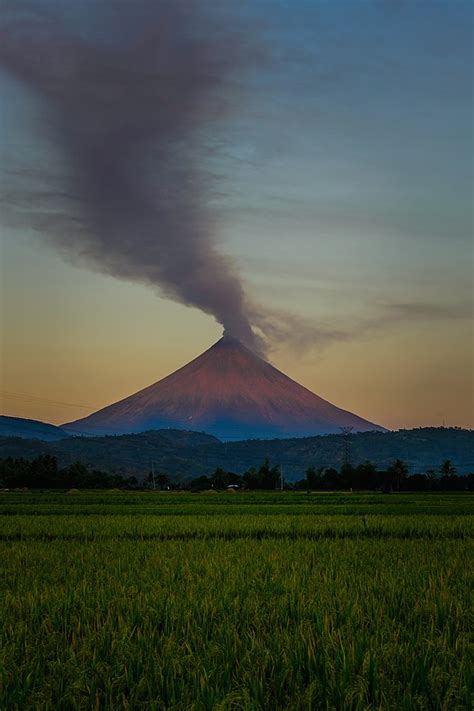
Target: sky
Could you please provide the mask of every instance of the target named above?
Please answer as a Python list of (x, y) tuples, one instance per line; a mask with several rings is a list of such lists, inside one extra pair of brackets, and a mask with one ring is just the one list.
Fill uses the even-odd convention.
[[(224, 76), (218, 89), (228, 108), (221, 114), (202, 117), (192, 136), (196, 151), (184, 166), (213, 184), (200, 194), (200, 211), (212, 227), (212, 242), (241, 280), (255, 326), (256, 313), (265, 313), (264, 323), (276, 324), (266, 333), (267, 358), (289, 376), (335, 404), (389, 428), (440, 425), (474, 427), (473, 268), (472, 4), (466, 0), (291, 1), (257, 0), (236, 5), (210, 1), (209, 13), (228, 23), (241, 56)], [(52, 180), (60, 186), (70, 167), (50, 132), (44, 98), (4, 69), (0, 70), (2, 109), (0, 116), (2, 413), (59, 423), (78, 418), (157, 381), (206, 349), (222, 336), (222, 327), (211, 314), (178, 300), (165, 288), (79, 260), (50, 242), (54, 225), (32, 218), (25, 205), (33, 191), (46, 197)], [(47, 3), (71, 20), (85, 37), (104, 37), (104, 18), (69, 0)], [(58, 241), (79, 239), (65, 221)], [(120, 33), (111, 40), (120, 46)]]

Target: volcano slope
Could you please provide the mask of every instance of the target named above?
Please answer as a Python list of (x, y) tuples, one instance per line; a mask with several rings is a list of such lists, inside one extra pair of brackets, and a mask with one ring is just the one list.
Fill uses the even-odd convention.
[(232, 337), (224, 336), (209, 349), (189, 363), (158, 382), (118, 402), (108, 406), (84, 418), (63, 425), (63, 429), (93, 435), (136, 433), (153, 429), (176, 428), (207, 432), (225, 440), (253, 438), (296, 437), (340, 432), (342, 427), (351, 427), (356, 432), (385, 429), (354, 414), (336, 407), (285, 375)]

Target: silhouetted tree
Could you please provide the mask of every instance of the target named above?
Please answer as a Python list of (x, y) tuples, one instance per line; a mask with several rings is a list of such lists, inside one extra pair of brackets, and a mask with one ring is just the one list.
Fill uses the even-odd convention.
[(366, 461), (355, 468), (353, 472), (353, 482), (352, 486), (357, 489), (367, 490), (368, 489), (374, 489), (377, 487), (379, 478), (377, 470), (374, 464), (369, 461)]
[(275, 489), (280, 482), (280, 469), (279, 465), (277, 465), (270, 467), (268, 458), (267, 458), (260, 468), (258, 473), (260, 481), (261, 489)]
[(243, 478), (244, 487), (251, 490), (259, 488), (259, 478), (258, 473), (254, 466), (252, 467), (244, 473)]
[(221, 468), (217, 468), (210, 478), (211, 483), (214, 488), (219, 489), (224, 489), (228, 486), (229, 480), (228, 474)]
[(280, 481), (280, 467), (277, 465), (271, 467), (267, 458), (260, 467), (258, 471), (252, 468), (243, 475), (243, 482), (245, 487), (249, 489), (264, 489), (268, 490), (275, 489), (278, 485)]
[(341, 479), (338, 472), (335, 468), (332, 467), (324, 469), (323, 480), (326, 488), (334, 489), (341, 488), (342, 484), (341, 483)]
[(31, 462), (31, 477), (35, 487), (42, 488), (54, 488), (58, 486), (59, 475), (57, 461), (56, 457), (46, 454), (43, 455), (41, 455)]
[(387, 471), (392, 483), (392, 486), (399, 491), (408, 474), (408, 468), (407, 464), (400, 459), (396, 459), (390, 466)]
[(310, 491), (319, 490), (326, 488), (325, 473), (324, 467), (319, 467), (316, 469), (313, 465), (307, 468), (305, 475), (305, 479), (301, 480), (301, 482), (298, 482), (298, 488), (306, 489)]
[(77, 461), (63, 472), (63, 484), (70, 487), (79, 488), (95, 488), (96, 473), (90, 474), (85, 466), (81, 462)]
[(156, 484), (161, 488), (159, 489), (164, 489), (169, 486), (169, 478), (166, 474), (162, 473), (158, 473), (155, 478)]
[(447, 459), (449, 460), (445, 460), (441, 466), (440, 470), (442, 475), (445, 476), (450, 476), (455, 474), (456, 473), (456, 469), (452, 464), (451, 460)]
[(221, 468), (217, 468), (210, 478), (210, 481), (213, 487), (213, 488), (221, 490), (225, 489), (231, 485), (237, 485), (241, 486), (243, 481), (242, 477), (235, 473), (226, 471)]
[(354, 484), (354, 477), (355, 471), (352, 465), (347, 462), (341, 466), (339, 478), (340, 478), (340, 484), (342, 488), (351, 488)]
[(206, 476), (203, 475), (192, 480), (191, 479), (190, 485), (191, 489), (195, 491), (201, 491), (206, 490), (211, 488), (211, 480)]

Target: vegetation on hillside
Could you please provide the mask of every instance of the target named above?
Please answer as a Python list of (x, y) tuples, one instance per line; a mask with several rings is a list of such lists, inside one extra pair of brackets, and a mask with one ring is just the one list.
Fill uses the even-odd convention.
[(474, 472), (474, 431), (451, 428), (425, 428), (384, 433), (376, 432), (352, 434), (348, 438), (341, 435), (332, 435), (284, 440), (252, 440), (233, 442), (221, 442), (208, 434), (173, 430), (164, 430), (112, 437), (72, 437), (55, 442), (0, 437), (0, 457), (7, 457), (32, 459), (44, 453), (56, 457), (61, 468), (68, 467), (80, 460), (88, 469), (104, 471), (125, 477), (136, 476), (139, 480), (147, 477), (153, 461), (155, 468), (175, 480), (184, 480), (202, 475), (207, 476), (217, 468), (242, 474), (266, 460), (282, 465), (286, 481), (294, 481), (304, 477), (307, 467), (340, 469), (347, 460), (355, 467), (371, 460), (379, 470), (385, 470), (398, 458), (406, 462), (411, 474), (421, 474), (438, 468), (441, 462), (450, 460), (459, 475)]

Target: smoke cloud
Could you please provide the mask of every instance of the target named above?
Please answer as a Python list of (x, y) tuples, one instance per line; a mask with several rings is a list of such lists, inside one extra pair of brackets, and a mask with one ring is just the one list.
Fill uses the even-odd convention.
[(65, 156), (68, 175), (56, 196), (67, 212), (44, 211), (40, 227), (46, 238), (66, 255), (104, 273), (150, 285), (171, 298), (212, 315), (228, 332), (258, 351), (263, 345), (251, 328), (252, 310), (233, 262), (218, 251), (214, 226), (207, 205), (212, 182), (199, 157), (203, 130), (211, 131), (213, 122), (220, 119), (227, 109), (224, 85), (241, 60), (243, 49), (241, 36), (204, 12), (202, 3), (170, 1), (152, 2), (137, 0), (93, 5), (106, 7), (108, 15), (107, 32), (85, 31), (63, 16), (16, 1), (7, 6), (0, 21), (0, 66), (35, 91), (47, 103), (53, 139)]

